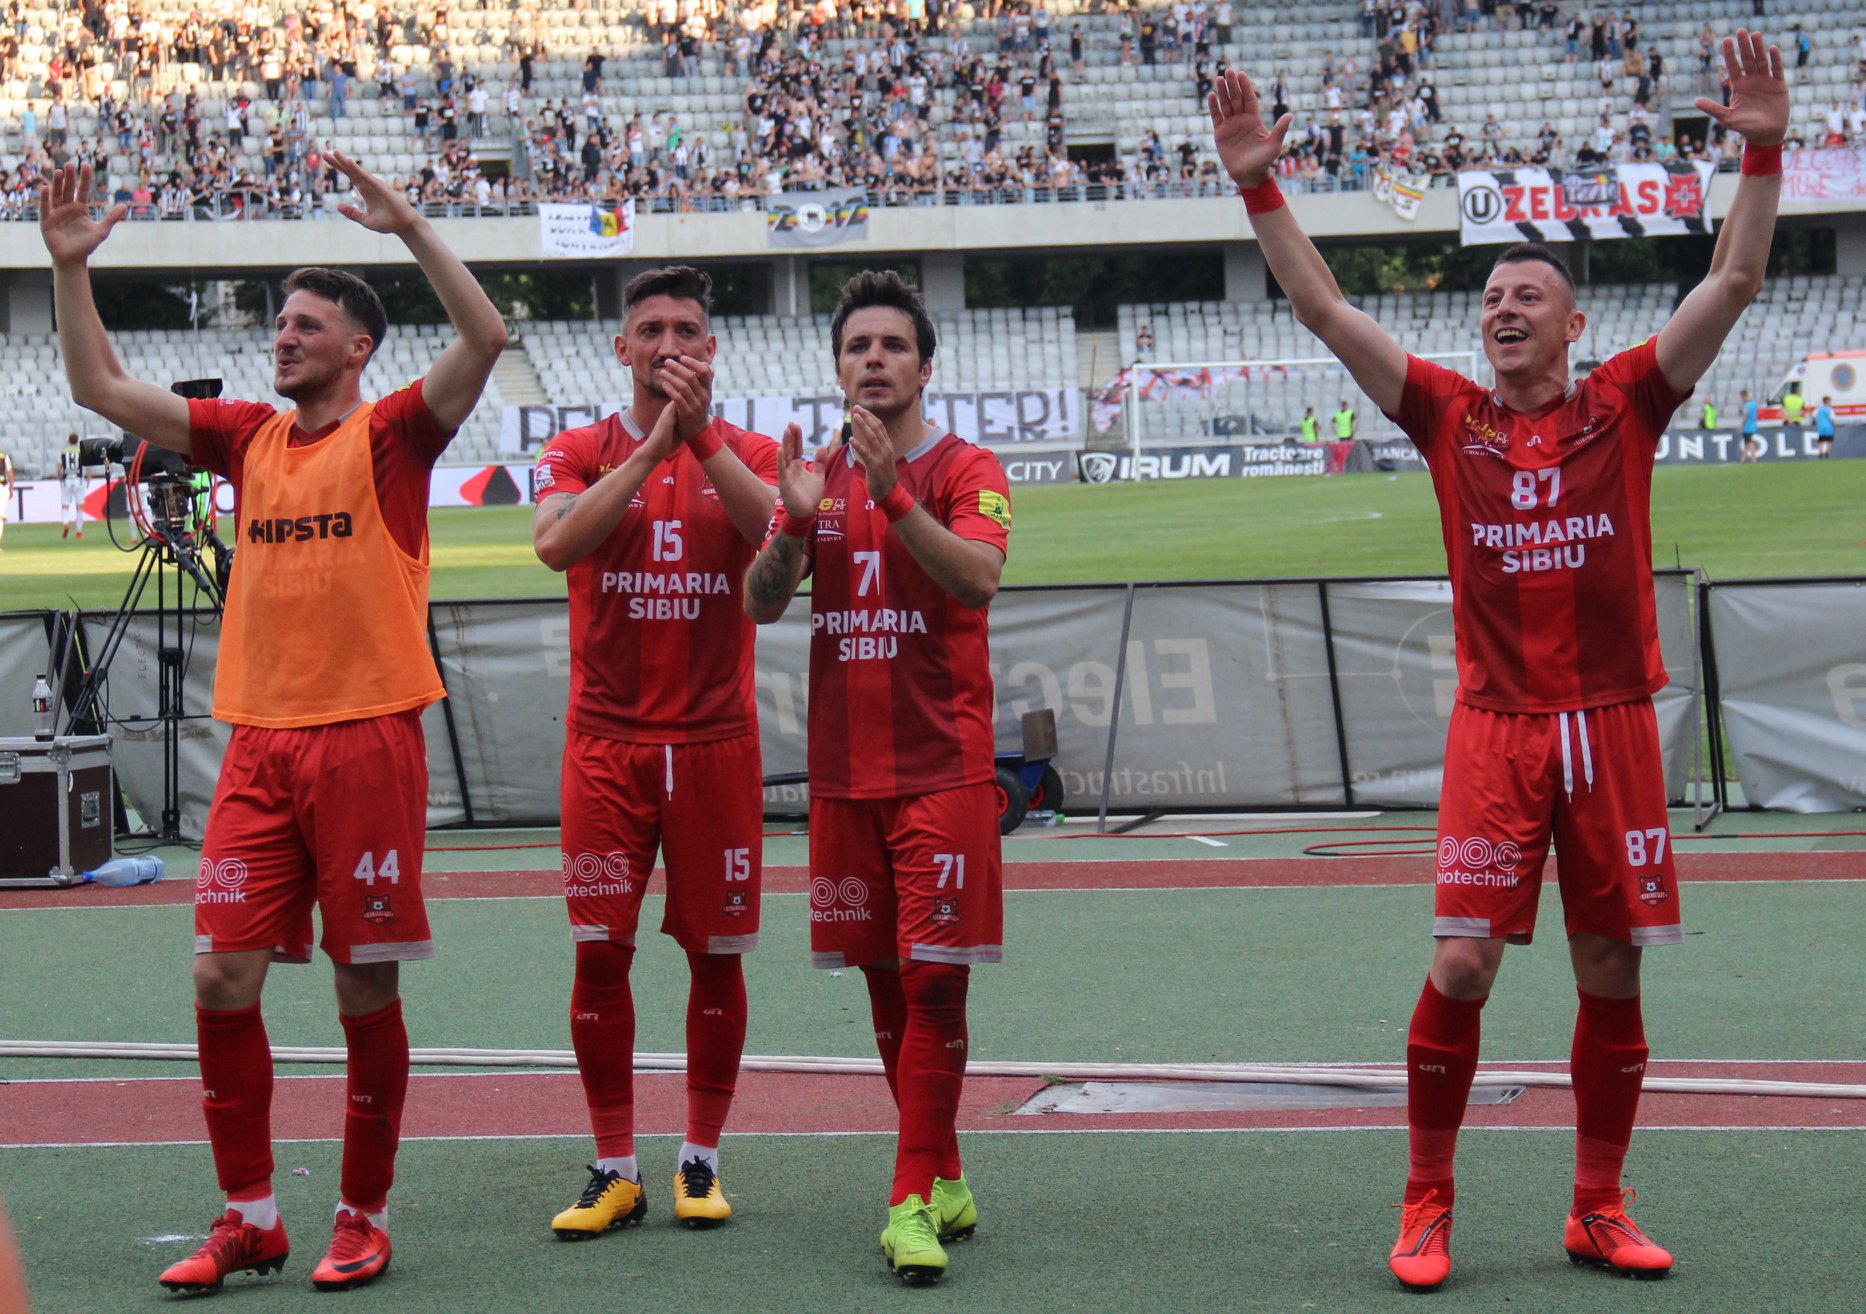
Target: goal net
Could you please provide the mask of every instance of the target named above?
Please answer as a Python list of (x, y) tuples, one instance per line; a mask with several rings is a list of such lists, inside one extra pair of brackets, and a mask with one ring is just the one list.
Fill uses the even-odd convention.
[[(1378, 441), (1400, 439), (1404, 436), (1361, 391), (1345, 367), (1333, 357), (1179, 362), (1140, 362), (1130, 367), (1120, 413), (1120, 432), (1132, 456), (1138, 458), (1151, 451), (1192, 446), (1300, 440), (1305, 413), (1312, 411), (1322, 441), (1336, 439), (1335, 416), (1345, 402), (1356, 418), (1354, 437)], [(1418, 353), (1468, 377), (1477, 378), (1478, 352)]]

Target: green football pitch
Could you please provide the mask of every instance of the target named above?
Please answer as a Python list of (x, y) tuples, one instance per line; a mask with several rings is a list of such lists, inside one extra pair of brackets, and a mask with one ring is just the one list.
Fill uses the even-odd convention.
[[(1188, 481), (1105, 486), (1068, 485), (1017, 490), (1006, 584), (1443, 573), (1445, 564), (1432, 488), (1424, 473), (1394, 475)], [(1866, 461), (1835, 461), (1657, 470), (1653, 498), (1654, 565), (1700, 567), (1714, 578), (1866, 574)], [(436, 600), (561, 595), (564, 583), (536, 561), (529, 544), (529, 508), (440, 510), (431, 517), (434, 568), (430, 594)], [(0, 559), (0, 606), (115, 608), (131, 574), (131, 560), (113, 549), (102, 525), (92, 524), (83, 542), (61, 541), (57, 525), (9, 527)]]

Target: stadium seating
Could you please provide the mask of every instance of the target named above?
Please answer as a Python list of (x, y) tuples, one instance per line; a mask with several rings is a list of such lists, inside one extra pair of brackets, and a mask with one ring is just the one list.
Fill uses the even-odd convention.
[[(748, 78), (724, 75), (723, 51), (712, 46), (689, 77), (666, 78), (658, 49), (647, 45), (642, 15), (649, 0), (594, 0), (578, 9), (466, 9), (448, 13), (445, 41), (413, 42), (398, 28), (388, 58), (421, 74), (423, 97), (433, 96), (433, 72), (444, 57), (491, 89), (490, 133), (473, 145), (489, 161), (511, 161), (513, 134), (500, 100), (517, 71), (517, 46), (535, 39), (545, 44), (525, 113), (546, 100), (577, 102), (583, 56), (598, 51), (606, 57), (601, 111), (618, 127), (638, 112), (710, 138), (717, 151), (738, 123)], [(1487, 114), (1497, 115), (1506, 144), (1527, 146), (1547, 119), (1573, 150), (1593, 131), (1604, 104), (1592, 62), (1562, 60), (1565, 8), (1558, 29), (1441, 30), (1427, 75), (1438, 87), (1445, 130), (1456, 123), (1473, 142)], [(1129, 166), (1146, 133), (1155, 133), (1169, 152), (1190, 141), (1200, 162), (1212, 158), (1204, 113), (1194, 93), (1190, 58), (1148, 65), (1120, 62), (1120, 16), (1089, 12), (1084, 0), (1053, 3), (1052, 43), (1064, 76), (1068, 139), (1073, 146), (1112, 145)], [(1281, 70), (1298, 124), (1323, 117), (1322, 52), (1357, 61), (1358, 76), (1344, 85), (1344, 117), (1351, 125), (1374, 49), (1351, 0), (1334, 0), (1304, 9), (1239, 4), (1232, 45), (1214, 54), (1243, 64), (1266, 85)], [(377, 51), (365, 41), (343, 119), (332, 120), (326, 99), (312, 98), (312, 135), (386, 173), (407, 178), (433, 154), (414, 138), (398, 98), (377, 99)], [(1721, 33), (1753, 18), (1747, 0), (1655, 0), (1639, 7), (1643, 48), (1663, 53), (1668, 76), (1653, 106), (1657, 132), (1667, 132), (1670, 111), (1687, 111), (1697, 88), (1698, 32), (1706, 21)], [(1813, 141), (1826, 106), (1854, 95), (1856, 0), (1804, 0), (1792, 14), (1766, 19), (1786, 46), (1788, 22), (1802, 21), (1816, 42), (1809, 67), (1792, 74), (1807, 93), (1798, 97), (1799, 128)], [(19, 141), (22, 111), (33, 101), (44, 133), (46, 76), (71, 6), (26, 0), (19, 52), (0, 83), (0, 143)], [(154, 85), (199, 93), (206, 129), (221, 127), (228, 98), (243, 92), (263, 105), (258, 81), (212, 80), (202, 65), (172, 63)], [(923, 40), (928, 49), (951, 50), (955, 28), (970, 50), (993, 59), (1001, 45), (998, 25), (974, 18)], [(1008, 98), (1002, 153), (1043, 144), (1042, 123), (1023, 121)], [(150, 88), (129, 86), (125, 69), (106, 59), (98, 83), (151, 106)], [(201, 7), (193, 0), (149, 0), (140, 11), (172, 25)], [(1617, 77), (1605, 104), (1614, 128), (1626, 129), (1632, 83)], [(1084, 77), (1074, 78), (1065, 53), (1069, 30), (1080, 24), (1088, 46)], [(941, 125), (936, 132), (943, 166), (957, 168), (963, 158), (957, 130)], [(260, 177), (263, 132), (253, 132), (232, 162)], [(74, 142), (96, 135), (90, 100), (80, 95), (72, 110)], [(134, 180), (139, 163), (133, 146), (110, 151), (112, 178)], [(934, 89), (936, 125), (949, 117), (955, 92), (945, 84)], [(822, 44), (830, 61), (873, 40), (834, 39)], [(407, 0), (389, 0), (398, 19), (411, 8)], [(158, 152), (158, 173), (174, 161)]]
[[(971, 310), (933, 316), (940, 343), (936, 358), (936, 386), (951, 391), (1047, 387), (1079, 390), (1075, 325), (1071, 310), (1052, 308)], [(720, 396), (820, 395), (834, 390), (827, 316), (805, 317), (721, 317), (714, 324), (721, 343), (716, 391)], [(67, 432), (101, 433), (99, 419), (71, 402), (63, 386), (63, 364), (55, 336), (0, 336), (0, 375), (8, 395), (32, 401), (0, 412), (0, 450), (10, 451), (23, 473), (50, 473)], [(111, 335), (120, 357), (132, 375), (160, 382), (207, 376), (223, 377), (227, 396), (272, 399), (271, 334), (263, 329), (205, 329), (196, 334), (183, 330), (126, 331)], [(567, 404), (625, 400), (629, 380), (610, 350), (617, 323), (539, 321), (522, 324), (503, 361), (523, 361), (536, 375), (550, 401)], [(444, 325), (393, 326), (364, 378), (366, 395), (380, 395), (426, 372), (448, 331)], [(505, 404), (496, 375), (446, 457), (453, 464), (497, 461), (501, 409)]]
[[(1707, 398), (1717, 402), (1726, 423), (1734, 422), (1737, 396), (1744, 388), (1760, 400), (1773, 393), (1792, 364), (1814, 350), (1866, 348), (1866, 340), (1835, 340), (1836, 329), (1866, 325), (1866, 276), (1772, 278), (1744, 316), (1679, 419), (1695, 423), (1698, 403)], [(1323, 344), (1293, 319), (1286, 302), (1204, 302), (1122, 306), (1119, 331), (1128, 358), (1167, 363), (1304, 359), (1327, 355)], [(1256, 372), (1249, 387), (1239, 381), (1221, 385), (1208, 400), (1176, 402), (1173, 425), (1143, 426), (1149, 440), (1194, 440), (1214, 416), (1250, 415), (1255, 432), (1291, 434), (1307, 406), (1325, 423), (1345, 395), (1354, 398), (1363, 438), (1398, 434), (1357, 392), (1344, 392), (1345, 375), (1333, 368), (1279, 374)], [(1477, 333), (1478, 295), (1470, 291), (1375, 296), (1362, 306), (1409, 350), (1417, 353), (1476, 352), (1479, 377), (1487, 377)], [(1676, 305), (1678, 289), (1668, 285), (1583, 286), (1579, 300), (1589, 325), (1570, 358), (1578, 370), (1639, 343), (1662, 327)], [(1153, 331), (1154, 350), (1142, 354), (1131, 348), (1143, 326)], [(1446, 362), (1462, 370), (1469, 364)]]

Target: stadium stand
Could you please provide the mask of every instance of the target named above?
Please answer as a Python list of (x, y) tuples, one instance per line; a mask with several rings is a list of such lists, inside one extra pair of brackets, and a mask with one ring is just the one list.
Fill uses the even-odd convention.
[[(1751, 16), (1743, 0), (1654, 0), (1623, 33), (1609, 12), (1596, 43), (1587, 7), (1498, 4), (1468, 31), (1456, 0), (1363, 6), (1341, 0), (1300, 10), (1204, 0), (1121, 9), (1092, 0), (964, 6), (935, 30), (881, 16), (907, 6), (593, 0), (582, 8), (458, 8), (397, 0), (323, 0), (303, 10), (275, 3), (85, 0), (76, 5), (14, 0), (10, 36), (0, 32), (0, 122), (6, 141), (0, 212), (26, 216), (36, 175), (62, 157), (97, 160), (104, 197), (132, 202), (139, 216), (325, 215), (336, 178), (321, 158), (333, 146), (404, 182), (439, 214), (506, 213), (541, 199), (634, 196), (659, 209), (751, 206), (780, 187), (864, 184), (881, 204), (1022, 200), (1064, 194), (1220, 194), (1224, 189), (1208, 144), (1199, 90), (1228, 59), (1243, 59), (1296, 117), (1286, 175), (1292, 186), (1361, 187), (1380, 161), (1430, 173), (1447, 184), (1459, 162), (1584, 162), (1592, 151), (1621, 158), (1672, 154), (1671, 114), (1718, 87), (1704, 37)], [(1793, 70), (1808, 145), (1834, 137), (1828, 117), (1839, 103), (1842, 140), (1866, 139), (1855, 6), (1844, 0), (1805, 0), (1791, 17), (1811, 33), (1810, 59)]]
[[(1051, 308), (975, 310), (933, 316), (938, 339), (937, 380), (941, 388), (956, 391), (1034, 387), (1080, 388), (1073, 312)], [(828, 316), (718, 318), (714, 326), (721, 343), (716, 394), (739, 396), (824, 394), (833, 390)], [(625, 378), (608, 347), (620, 325), (536, 321), (523, 327), (520, 339), (552, 401), (581, 402), (620, 397)]]
[[(67, 433), (98, 437), (106, 431), (97, 416), (73, 403), (65, 387), (63, 362), (56, 336), (10, 335), (0, 339), (0, 393), (10, 403), (0, 410), (0, 449), (12, 451), (17, 464), (41, 477), (50, 477)], [(146, 330), (113, 332), (112, 342), (127, 371), (138, 377), (162, 383), (208, 376), (224, 378), (226, 396), (259, 399), (273, 398), (271, 333), (263, 329), (206, 329), (198, 330)], [(392, 326), (368, 371), (369, 395), (381, 395), (425, 373), (441, 348), (445, 325)], [(490, 459), (496, 451), (501, 400), (496, 378), (448, 455), (455, 461)]]
[[(1081, 390), (1073, 312), (1052, 308), (966, 311), (937, 315), (939, 385), (950, 391), (1044, 387)], [(832, 390), (828, 316), (719, 318), (715, 326), (722, 343), (717, 396), (820, 395)], [(63, 393), (63, 361), (55, 337), (15, 335), (0, 340), (0, 389), (10, 398), (31, 398), (31, 407), (10, 407), (0, 413), (0, 450), (10, 451), (22, 472), (50, 473), (68, 432), (92, 435), (100, 422)], [(118, 331), (112, 338), (127, 370), (138, 376), (162, 382), (218, 374), (228, 395), (264, 399), (272, 395), (271, 334), (264, 329)], [(538, 321), (522, 325), (506, 356), (526, 361), (552, 403), (577, 404), (619, 399), (625, 394), (626, 376), (609, 351), (617, 323)], [(443, 325), (393, 326), (365, 382), (378, 395), (424, 373), (439, 349)], [(447, 454), (451, 463), (478, 463), (499, 460), (500, 411), (507, 401), (496, 373), (478, 407)]]
[[(1703, 70), (1706, 39), (1752, 19), (1750, 0), (1652, 0), (1618, 16), (1590, 5), (1489, 3), (1467, 29), (1459, 0), (1338, 1), (1299, 8), (1205, 1), (1123, 6), (1092, 0), (934, 5), (938, 27), (905, 21), (903, 0), (847, 5), (770, 0), (579, 0), (580, 7), (454, 6), (423, 0), (316, 0), (301, 9), (270, 0), (11, 0), (0, 30), (0, 217), (31, 218), (36, 180), (58, 159), (98, 159), (104, 197), (131, 199), (139, 217), (331, 215), (335, 177), (319, 159), (333, 145), (406, 182), (435, 215), (526, 212), (537, 199), (625, 195), (663, 210), (754, 206), (774, 188), (859, 182), (879, 205), (1224, 193), (1197, 88), (1233, 58), (1296, 117), (1283, 185), (1290, 191), (1363, 187), (1378, 163), (1402, 163), (1449, 187), (1455, 163), (1580, 162), (1605, 112), (1610, 158), (1673, 153), (1672, 117), (1718, 81)], [(1069, 310), (944, 312), (941, 382), (950, 389), (1098, 385), (1128, 360), (1140, 324), (1155, 328), (1153, 359), (1217, 360), (1318, 355), (1318, 345), (1276, 301), (1125, 307), (1115, 333), (1079, 333)], [(1766, 20), (1788, 54), (1801, 142), (1866, 144), (1866, 47), (1857, 0), (1808, 0)], [(1772, 280), (1702, 388), (1729, 410), (1738, 389), (1769, 393), (1789, 363), (1862, 313), (1859, 276)], [(614, 324), (528, 322), (451, 455), (462, 462), (494, 459), (504, 400), (588, 401), (615, 395), (618, 377), (604, 345)], [(807, 316), (722, 320), (722, 394), (818, 393), (827, 385), (826, 323)], [(48, 470), (57, 443), (86, 417), (63, 397), (55, 343), (43, 335), (0, 338), (9, 394), (41, 399), (0, 417), (0, 436), (25, 470)], [(270, 395), (264, 329), (119, 334), (131, 368), (158, 379), (222, 372), (232, 394)], [(1592, 320), (1580, 357), (1603, 358), (1661, 325), (1676, 288), (1587, 286), (1581, 299)], [(1418, 351), (1472, 350), (1475, 311), (1468, 293), (1386, 296), (1371, 307)], [(1340, 400), (1336, 386), (1317, 382), (1272, 405), (1261, 388), (1251, 404), (1260, 427), (1287, 431), (1306, 404), (1326, 416)], [(381, 388), (425, 368), (424, 329), (395, 330), (373, 375)], [(229, 140), (228, 109), (249, 116), (243, 143)], [(583, 147), (593, 118), (599, 145), (591, 181)], [(1809, 35), (1807, 59), (1796, 53), (1792, 23)], [(425, 141), (411, 106), (429, 106)]]
[[(1772, 278), (1746, 313), (1679, 419), (1681, 423), (1696, 419), (1696, 403), (1712, 398), (1726, 417), (1734, 415), (1739, 390), (1760, 398), (1773, 394), (1790, 364), (1814, 350), (1866, 348), (1866, 341), (1834, 342), (1835, 325), (1866, 326), (1866, 276)], [(1129, 354), (1164, 364), (1315, 358), (1327, 354), (1318, 339), (1296, 322), (1283, 301), (1253, 303), (1195, 302), (1122, 306), (1120, 313), (1120, 341), (1132, 344), (1144, 326), (1153, 331), (1154, 351)], [(1294, 433), (1305, 406), (1325, 420), (1348, 394), (1359, 412), (1361, 437), (1394, 437), (1399, 433), (1356, 392), (1342, 393), (1345, 375), (1332, 369), (1254, 375), (1250, 386), (1235, 381), (1217, 385), (1208, 399), (1180, 404), (1180, 410), (1207, 423), (1215, 417), (1249, 414), (1253, 432), (1284, 435)], [(1587, 285), (1580, 290), (1580, 306), (1589, 324), (1573, 358), (1579, 370), (1640, 342), (1660, 329), (1675, 307), (1678, 289), (1669, 285)], [(1414, 352), (1482, 352), (1476, 332), (1478, 293), (1428, 292), (1374, 297), (1362, 306)], [(1168, 436), (1189, 439), (1198, 435), (1180, 432)]]

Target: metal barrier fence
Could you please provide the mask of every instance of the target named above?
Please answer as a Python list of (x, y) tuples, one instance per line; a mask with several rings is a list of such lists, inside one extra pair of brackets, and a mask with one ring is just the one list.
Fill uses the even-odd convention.
[[(1007, 587), (993, 604), (992, 647), (1000, 745), (1014, 748), (1021, 714), (1046, 707), (1056, 713), (1059, 770), (1071, 812), (1434, 807), (1455, 683), (1448, 581), (1437, 577)], [(1728, 801), (1721, 755), (1726, 736), (1748, 804), (1799, 812), (1866, 807), (1866, 579), (1706, 582), (1688, 570), (1656, 573), (1661, 649), (1672, 682), (1654, 698), (1672, 802)], [(450, 696), (425, 713), (430, 769), (429, 824), (479, 826), (555, 824), (569, 660), (569, 619), (562, 599), (432, 603), (429, 632)], [(107, 705), (124, 798), (144, 816), (160, 798), (163, 730), (158, 718), (153, 618), (138, 616), (111, 673)], [(767, 777), (805, 770), (808, 607), (799, 602), (781, 622), (760, 630), (756, 679)], [(189, 639), (179, 747), (183, 832), (199, 835), (229, 728), (207, 717), (218, 626), (203, 613)], [(0, 735), (30, 734), (29, 697), (57, 612), (0, 614)], [(768, 789), (768, 806), (790, 812), (804, 799), (798, 786)], [(1713, 709), (1710, 758), (1702, 756), (1704, 708)], [(99, 633), (109, 614), (79, 616), (85, 634)]]

